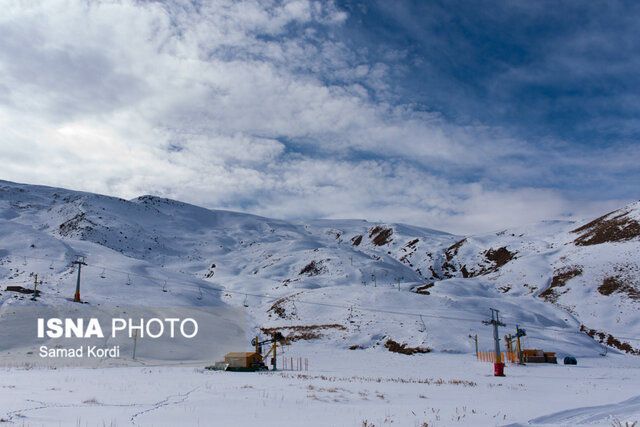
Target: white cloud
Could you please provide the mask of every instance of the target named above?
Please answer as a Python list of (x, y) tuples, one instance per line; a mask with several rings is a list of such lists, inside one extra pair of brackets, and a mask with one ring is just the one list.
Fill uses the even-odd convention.
[[(66, 187), (128, 197), (154, 193), (212, 207), (249, 208), (252, 212), (280, 217), (365, 217), (372, 220), (401, 221), (465, 232), (498, 228), (502, 225), (563, 215), (568, 204), (557, 192), (530, 188), (490, 191), (491, 185), (468, 184), (470, 175), (490, 176), (510, 157), (540, 155), (531, 145), (502, 136), (500, 129), (452, 126), (436, 113), (422, 113), (412, 107), (370, 97), (367, 87), (384, 94), (388, 88), (388, 67), (381, 63), (369, 64), (331, 35), (332, 27), (343, 25), (347, 16), (330, 3), (315, 1), (215, 1), (195, 6), (185, 2), (159, 3), (128, 0), (95, 2), (75, 0), (32, 3), (3, 0), (0, 21), (0, 73), (0, 157), (4, 160), (3, 179)], [(537, 168), (526, 165), (501, 168), (501, 179), (527, 172), (534, 179), (541, 174)]]

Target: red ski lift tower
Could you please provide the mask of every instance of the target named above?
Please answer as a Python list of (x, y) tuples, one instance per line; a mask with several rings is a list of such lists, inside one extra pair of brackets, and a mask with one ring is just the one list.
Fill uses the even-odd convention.
[(499, 320), (499, 310), (490, 308), (491, 312), (491, 321), (483, 321), (482, 323), (486, 325), (493, 325), (493, 333), (495, 345), (495, 355), (494, 372), (494, 376), (504, 376), (504, 364), (501, 358), (500, 346), (499, 343), (500, 339), (499, 337), (498, 326), (507, 326)]

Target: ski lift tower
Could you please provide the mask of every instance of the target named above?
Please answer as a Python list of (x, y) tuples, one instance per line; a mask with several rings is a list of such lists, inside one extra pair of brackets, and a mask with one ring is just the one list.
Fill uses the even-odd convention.
[(500, 340), (498, 330), (498, 326), (506, 326), (499, 318), (499, 310), (490, 308), (491, 312), (491, 321), (483, 321), (482, 323), (486, 325), (493, 325), (493, 333), (495, 345), (495, 355), (494, 372), (494, 376), (504, 376), (504, 364), (501, 359), (501, 355), (499, 342)]
[(78, 273), (77, 278), (76, 289), (74, 297), (74, 302), (81, 302), (80, 297), (80, 286), (81, 270), (81, 266), (84, 265), (86, 266), (87, 264), (85, 261), (85, 256), (77, 255), (76, 256), (76, 260), (75, 260), (71, 263), (78, 266)]

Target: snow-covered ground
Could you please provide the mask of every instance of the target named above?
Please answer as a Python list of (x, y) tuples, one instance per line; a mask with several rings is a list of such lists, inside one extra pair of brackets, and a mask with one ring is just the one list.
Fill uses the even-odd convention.
[(491, 363), (477, 361), (473, 355), (438, 353), (408, 356), (373, 350), (333, 350), (328, 343), (296, 344), (286, 349), (286, 357), (303, 357), (309, 360), (309, 370), (254, 373), (211, 372), (198, 367), (171, 368), (167, 367), (92, 369), (74, 368), (56, 369), (0, 369), (0, 418), (11, 425), (110, 426), (243, 426), (254, 425), (277, 426), (401, 426), (585, 425), (608, 426), (640, 421), (640, 360), (626, 356), (614, 355), (579, 358), (577, 366), (543, 364), (522, 366), (507, 365), (505, 377), (493, 377)]
[[(630, 205), (583, 227), (587, 222), (550, 221), (484, 235), (463, 237), (421, 227), (350, 220), (284, 221), (225, 211), (212, 210), (147, 195), (130, 201), (61, 189), (0, 182), (0, 187), (0, 320), (4, 309), (41, 306), (72, 307), (77, 274), (72, 262), (80, 254), (88, 264), (82, 268), (82, 298), (87, 307), (118, 307), (230, 306), (246, 310), (248, 335), (241, 340), (248, 352), (250, 337), (277, 329), (294, 340), (285, 354), (309, 360), (309, 372), (227, 373), (204, 371), (203, 364), (186, 367), (57, 368), (13, 367), (0, 369), (0, 419), (19, 425), (357, 425), (497, 425), (545, 423), (555, 425), (632, 423), (640, 420), (640, 357), (629, 354), (640, 348), (638, 299), (640, 295), (638, 203)], [(522, 347), (556, 353), (560, 362), (567, 355), (578, 357), (578, 366), (550, 365), (507, 366), (505, 378), (493, 378), (491, 363), (475, 361), (473, 336), (477, 335), (481, 351), (493, 349), (491, 328), (481, 323), (490, 317), (490, 308), (498, 309), (505, 324), (499, 335), (515, 334), (516, 324), (527, 331)], [(389, 352), (386, 347), (391, 341), (432, 351), (411, 356)], [(40, 295), (36, 301), (15, 288), (33, 289), (36, 273)], [(0, 354), (0, 360), (10, 360), (14, 354)], [(598, 341), (580, 330), (584, 326)]]

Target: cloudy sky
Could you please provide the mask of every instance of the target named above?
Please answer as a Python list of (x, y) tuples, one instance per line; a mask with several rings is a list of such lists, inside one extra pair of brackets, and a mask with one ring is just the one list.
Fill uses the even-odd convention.
[(373, 221), (404, 222), (460, 233), (476, 233), (544, 219), (591, 216), (640, 198), (640, 4), (633, 1), (412, 1), (212, 0), (196, 1), (0, 0), (0, 179), (96, 192), (127, 198), (151, 193), (209, 207), (244, 211), (279, 218), (365, 218)]

